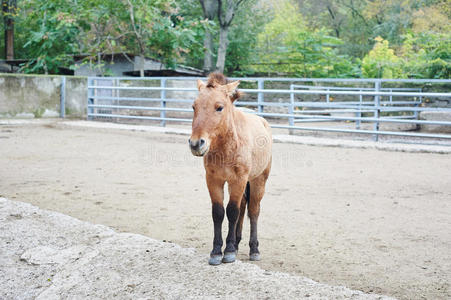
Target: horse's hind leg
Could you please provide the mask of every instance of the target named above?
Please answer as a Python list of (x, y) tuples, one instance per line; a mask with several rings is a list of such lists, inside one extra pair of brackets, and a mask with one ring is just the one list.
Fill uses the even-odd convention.
[(256, 261), (260, 260), (260, 253), (258, 249), (259, 244), (257, 236), (257, 231), (258, 219), (260, 211), (260, 203), (265, 191), (265, 186), (270, 170), (270, 165), (260, 176), (250, 181), (250, 200), (248, 206), (248, 215), (250, 219), (250, 242), (249, 240), (250, 251), (249, 253), (251, 261)]
[(244, 195), (241, 201), (240, 211), (240, 215), (238, 221), (236, 229), (236, 235), (235, 250), (238, 251), (239, 244), (241, 240), (242, 236), (242, 230), (244, 217), (245, 213), (246, 203), (247, 202), (245, 197)]

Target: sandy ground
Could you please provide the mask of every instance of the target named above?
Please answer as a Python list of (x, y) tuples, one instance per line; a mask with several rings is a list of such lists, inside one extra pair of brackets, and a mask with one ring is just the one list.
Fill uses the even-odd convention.
[(109, 227), (87, 223), (63, 214), (40, 209), (27, 203), (0, 198), (0, 226), (3, 242), (0, 254), (0, 299), (34, 299), (39, 300), (62, 299), (245, 299), (298, 299), (302, 298), (317, 299), (391, 299), (380, 295), (366, 294), (340, 286), (331, 286), (315, 282), (309, 279), (278, 272), (265, 271), (257, 266), (242, 262), (213, 267), (205, 264), (206, 255), (199, 254), (194, 248), (183, 248), (176, 244), (159, 241), (141, 235), (129, 233), (116, 233)]
[[(349, 149), (333, 147), (321, 147), (276, 143), (273, 148), (274, 156), (273, 168), (262, 204), (259, 232), (260, 248), (262, 259), (257, 265), (267, 270), (288, 272), (333, 285), (343, 285), (354, 289), (388, 295), (404, 299), (449, 299), (451, 295), (451, 156), (446, 154), (389, 152), (369, 149)], [(210, 214), (210, 204), (201, 160), (189, 154), (186, 136), (141, 132), (68, 128), (57, 125), (45, 126), (4, 125), (0, 127), (0, 194), (8, 198), (29, 202), (42, 208), (58, 211), (89, 222), (108, 225), (119, 231), (138, 233), (160, 240), (171, 241), (186, 247), (193, 247), (206, 254), (211, 250), (213, 230)], [(247, 220), (244, 226), (244, 237), (239, 256), (242, 261), (247, 261), (249, 225)]]

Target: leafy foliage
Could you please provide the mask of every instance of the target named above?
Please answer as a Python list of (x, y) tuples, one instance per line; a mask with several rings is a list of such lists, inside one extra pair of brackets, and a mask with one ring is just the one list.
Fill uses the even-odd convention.
[(267, 9), (258, 9), (255, 4), (256, 1), (249, 1), (243, 4), (244, 8), (238, 11), (237, 15), (234, 20), (234, 26), (229, 34), (229, 39), (230, 41), (227, 52), (228, 59), (226, 61), (225, 69), (228, 74), (232, 74), (238, 76), (243, 76), (254, 73), (248, 66), (254, 60), (255, 52), (255, 46), (257, 42), (258, 34), (264, 30), (265, 21), (267, 20)]
[(402, 56), (405, 61), (404, 73), (409, 77), (422, 78), (451, 78), (451, 35), (424, 33), (420, 33), (418, 34), (409, 34), (405, 36), (405, 40), (402, 49)]
[[(314, 77), (451, 78), (451, 0), (246, 0), (237, 12), (228, 34), (229, 41), (224, 71), (230, 75), (246, 75), (256, 73)], [(211, 32), (213, 37), (213, 53), (217, 52), (220, 32), (217, 20), (204, 20), (199, 0), (19, 0), (14, 13), (2, 11), (3, 20), (14, 18), (15, 40), (15, 57), (31, 59), (23, 68), (24, 73), (58, 73), (61, 67), (73, 67), (75, 55), (87, 55), (86, 60), (101, 67), (100, 58), (102, 54), (117, 53), (127, 53), (159, 59), (170, 68), (182, 63), (201, 69), (203, 65), (205, 31)], [(0, 30), (0, 41), (4, 42), (4, 31)], [(0, 51), (4, 52), (4, 45), (0, 43)], [(3, 0), (8, 3), (16, 0)]]
[(382, 39), (381, 37), (376, 37), (376, 43), (373, 49), (363, 58), (362, 65), (362, 73), (364, 77), (371, 78), (402, 78), (402, 68), (401, 66), (402, 62), (400, 58), (395, 55), (393, 50), (389, 48), (389, 44), (387, 40)]
[(177, 7), (175, 1), (155, 0), (128, 0), (125, 6), (121, 9), (116, 17), (120, 32), (127, 32), (128, 34), (118, 40), (122, 42), (122, 47), (130, 52), (139, 54), (143, 56), (150, 56), (158, 59), (172, 68), (180, 57), (181, 58), (183, 53), (189, 52), (189, 47), (196, 43), (195, 37), (196, 31), (194, 22), (186, 22), (184, 18), (177, 14)]
[(43, 4), (38, 0), (28, 0), (21, 3), (24, 14), (18, 22), (21, 29), (28, 28), (26, 32), (21, 30), (17, 37), (26, 41), (23, 46), (23, 54), (33, 59), (23, 67), (25, 72), (40, 73), (56, 73), (60, 67), (71, 67), (74, 54), (87, 54), (89, 59), (95, 61), (99, 55), (106, 53), (132, 53), (137, 55), (153, 57), (160, 60), (170, 67), (174, 67), (178, 61), (183, 60), (183, 56), (202, 47), (199, 41), (201, 25), (197, 20), (186, 20), (179, 14), (176, 2), (163, 0), (127, 0), (121, 1), (107, 0), (103, 1), (75, 0), (68, 1), (58, 0), (48, 0)]
[[(30, 32), (29, 41), (24, 44), (24, 48), (29, 48), (29, 53), (33, 59), (24, 66), (25, 71), (29, 73), (53, 73), (58, 72), (59, 67), (68, 65), (72, 62), (73, 58), (70, 54), (76, 52), (78, 48), (77, 37), (80, 31), (80, 27), (73, 15), (77, 13), (76, 8), (71, 12), (71, 8), (65, 12), (59, 10), (63, 1), (47, 1), (36, 10), (32, 10), (29, 21), (33, 20), (36, 30)], [(25, 7), (26, 10), (31, 7)]]
[(349, 58), (338, 53), (337, 47), (342, 44), (341, 40), (335, 37), (330, 36), (325, 28), (312, 31), (307, 26), (302, 15), (298, 11), (297, 7), (289, 1), (284, 1), (277, 10), (272, 21), (266, 25), (264, 30), (258, 37), (258, 48), (259, 52), (258, 61), (265, 63), (257, 63), (253, 66), (257, 72), (268, 73), (289, 73), (297, 76), (312, 77), (326, 77), (355, 76), (355, 70)]

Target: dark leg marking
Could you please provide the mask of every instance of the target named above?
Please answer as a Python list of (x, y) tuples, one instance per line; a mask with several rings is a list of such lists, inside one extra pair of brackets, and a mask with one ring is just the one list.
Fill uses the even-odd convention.
[(229, 223), (229, 228), (228, 235), (226, 239), (226, 245), (225, 252), (235, 252), (236, 232), (236, 227), (238, 218), (240, 213), (240, 209), (238, 207), (237, 203), (228, 202), (230, 203), (227, 206), (227, 216)]
[(244, 196), (246, 200), (247, 203), (249, 203), (250, 199), (250, 185), (249, 181), (248, 181), (246, 186)]
[(238, 203), (229, 202), (227, 209), (227, 215), (229, 222), (229, 229), (226, 241), (226, 247), (224, 251), (224, 255), (222, 261), (222, 262), (226, 263), (230, 263), (235, 261), (236, 257), (236, 251), (235, 247), (236, 241), (236, 229), (238, 217), (240, 212), (238, 207)]
[(258, 249), (259, 243), (257, 237), (257, 231), (258, 215), (257, 217), (253, 216), (250, 221), (251, 225), (250, 242), (249, 240), (250, 252), (250, 260), (260, 260), (260, 254)]
[(257, 237), (257, 219), (258, 218), (254, 217), (250, 219), (251, 227), (250, 240), (249, 244), (250, 248), (250, 253), (259, 253), (258, 248), (259, 243)]
[(211, 255), (222, 255), (222, 247), (223, 243), (222, 234), (222, 224), (224, 217), (224, 206), (218, 203), (213, 203), (212, 206), (212, 215), (214, 226), (214, 232), (213, 249), (211, 253)]

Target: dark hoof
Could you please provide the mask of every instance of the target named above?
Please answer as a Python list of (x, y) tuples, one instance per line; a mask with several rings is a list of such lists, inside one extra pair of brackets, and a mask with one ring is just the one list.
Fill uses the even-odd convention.
[(211, 265), (220, 265), (222, 260), (222, 255), (211, 255), (209, 261), (207, 262)]
[(236, 257), (236, 252), (225, 252), (224, 255), (223, 259), (222, 257), (222, 262), (225, 263), (231, 263), (235, 261)]
[(257, 253), (250, 254), (250, 258), (249, 256), (250, 261), (260, 261), (261, 257), (260, 259), (260, 254), (258, 253)]

